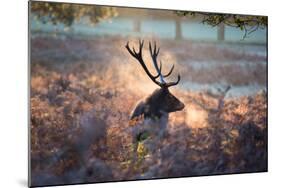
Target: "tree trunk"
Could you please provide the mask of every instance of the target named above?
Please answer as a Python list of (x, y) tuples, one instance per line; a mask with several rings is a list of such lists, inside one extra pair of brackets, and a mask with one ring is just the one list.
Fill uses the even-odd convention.
[(134, 24), (133, 27), (134, 32), (141, 32), (141, 21), (139, 19), (135, 19), (133, 23)]
[(182, 38), (182, 33), (181, 24), (181, 20), (180, 19), (176, 19), (175, 23), (176, 21), (176, 34), (175, 39), (177, 40), (181, 40)]
[(225, 37), (225, 27), (224, 23), (222, 23), (218, 25), (217, 36), (218, 41), (224, 41)]

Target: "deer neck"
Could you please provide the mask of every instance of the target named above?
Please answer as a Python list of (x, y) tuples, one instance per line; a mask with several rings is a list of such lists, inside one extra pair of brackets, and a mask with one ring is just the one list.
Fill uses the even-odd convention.
[(163, 91), (161, 89), (157, 89), (145, 100), (146, 108), (144, 113), (144, 117), (146, 118), (150, 118), (156, 120), (158, 120), (164, 116), (164, 117), (168, 117), (168, 113), (163, 110), (161, 102), (163, 101), (162, 96), (163, 98), (162, 93)]

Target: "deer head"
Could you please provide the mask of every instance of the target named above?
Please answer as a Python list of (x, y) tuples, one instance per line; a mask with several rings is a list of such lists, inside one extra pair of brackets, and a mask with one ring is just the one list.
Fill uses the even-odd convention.
[(129, 41), (125, 46), (130, 54), (137, 60), (144, 70), (148, 76), (154, 83), (161, 88), (157, 89), (149, 96), (143, 101), (140, 102), (136, 107), (131, 116), (131, 120), (132, 119), (137, 116), (144, 115), (145, 119), (146, 117), (155, 118), (153, 117), (161, 118), (161, 116), (168, 113), (182, 110), (186, 106), (169, 91), (169, 87), (174, 86), (178, 84), (180, 80), (180, 75), (178, 75), (176, 82), (167, 82), (163, 79), (167, 77), (172, 73), (174, 69), (174, 64), (168, 73), (163, 75), (161, 71), (162, 71), (162, 63), (160, 60), (160, 66), (158, 66), (157, 57), (159, 53), (160, 49), (156, 47), (156, 42), (152, 50), (152, 44), (149, 42), (149, 49), (153, 64), (157, 72), (157, 75), (152, 75), (148, 69), (142, 57), (142, 52), (144, 41), (139, 40), (139, 52), (137, 53), (133, 46), (132, 50), (129, 46)]

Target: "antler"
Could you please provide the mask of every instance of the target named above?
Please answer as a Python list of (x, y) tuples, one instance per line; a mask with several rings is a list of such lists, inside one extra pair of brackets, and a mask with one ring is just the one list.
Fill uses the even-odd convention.
[[(161, 71), (162, 69), (162, 63), (160, 60), (160, 67), (158, 66), (157, 57), (159, 53), (160, 49), (159, 47), (157, 50), (156, 43), (155, 41), (154, 43), (154, 47), (152, 51), (151, 43), (149, 41), (149, 48), (151, 57), (155, 68), (158, 74), (155, 76), (152, 75), (147, 68), (142, 58), (142, 50), (144, 42), (144, 41), (139, 40), (139, 53), (136, 53), (135, 49), (131, 50), (129, 46), (129, 42), (127, 42), (126, 46), (125, 46), (130, 54), (137, 59), (145, 71), (147, 75), (151, 78), (152, 81), (161, 87), (165, 87), (167, 88), (178, 84), (180, 80), (180, 75), (178, 75), (178, 78), (176, 82), (172, 82), (166, 83), (164, 79), (164, 77), (168, 77), (172, 72), (174, 68), (174, 65), (172, 66), (170, 70), (166, 75), (162, 75)], [(160, 78), (160, 82), (156, 80), (159, 76)]]
[(152, 81), (161, 87), (161, 83), (155, 79), (160, 75), (154, 76), (152, 75), (147, 68), (142, 58), (142, 50), (144, 42), (143, 40), (139, 40), (139, 52), (137, 53), (134, 48), (133, 46), (133, 51), (131, 50), (129, 46), (129, 42), (127, 42), (126, 46), (125, 46), (130, 54), (139, 61), (139, 62), (145, 71), (148, 76), (149, 76)]

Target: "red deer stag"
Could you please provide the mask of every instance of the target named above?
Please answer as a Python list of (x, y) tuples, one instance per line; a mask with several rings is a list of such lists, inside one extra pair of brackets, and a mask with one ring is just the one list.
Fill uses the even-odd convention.
[[(137, 53), (133, 46), (132, 50), (129, 46), (129, 41), (125, 46), (130, 54), (137, 60), (144, 70), (145, 72), (152, 81), (161, 88), (157, 89), (149, 96), (143, 101), (137, 104), (137, 105), (131, 116), (131, 120), (141, 115), (144, 115), (144, 118), (159, 119), (163, 116), (168, 117), (168, 113), (182, 110), (186, 106), (169, 91), (169, 87), (174, 86), (178, 84), (180, 80), (180, 74), (176, 82), (167, 82), (163, 79), (167, 77), (172, 73), (174, 68), (174, 64), (171, 68), (169, 72), (165, 75), (161, 74), (162, 64), (160, 60), (160, 66), (158, 66), (157, 57), (159, 53), (160, 49), (156, 47), (156, 43), (154, 43), (154, 48), (153, 50), (150, 41), (149, 44), (149, 49), (153, 64), (157, 72), (156, 76), (152, 75), (148, 69), (142, 57), (142, 52), (144, 41), (139, 40), (139, 52)], [(157, 80), (159, 77), (159, 81)]]

